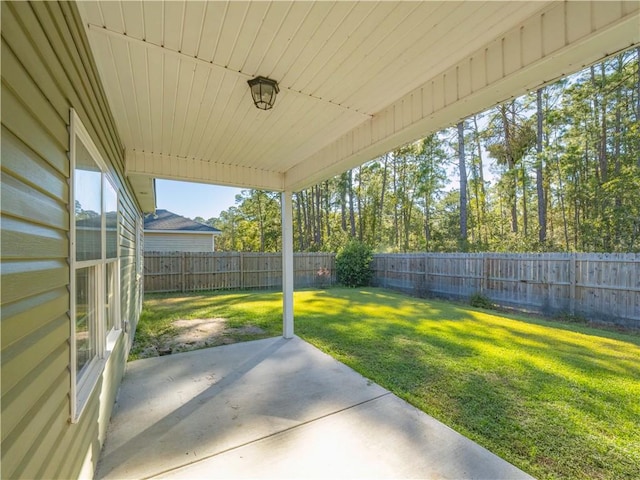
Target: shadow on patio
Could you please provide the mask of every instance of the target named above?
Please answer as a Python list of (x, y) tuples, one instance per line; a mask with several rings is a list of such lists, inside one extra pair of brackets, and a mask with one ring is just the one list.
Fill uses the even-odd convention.
[(230, 345), (132, 362), (128, 364), (95, 478), (337, 478), (531, 478), (503, 460), (433, 419), (297, 337), (290, 340), (274, 338)]

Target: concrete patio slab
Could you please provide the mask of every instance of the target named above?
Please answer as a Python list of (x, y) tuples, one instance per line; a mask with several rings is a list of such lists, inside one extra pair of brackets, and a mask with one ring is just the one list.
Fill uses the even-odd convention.
[(128, 363), (95, 478), (337, 478), (531, 478), (513, 466), (420, 411), (297, 337), (290, 340), (275, 338), (236, 344)]

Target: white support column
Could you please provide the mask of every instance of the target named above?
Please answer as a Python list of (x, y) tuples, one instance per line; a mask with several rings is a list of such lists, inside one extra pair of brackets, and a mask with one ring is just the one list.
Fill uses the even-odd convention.
[(282, 233), (282, 250), (283, 294), (283, 337), (287, 339), (292, 338), (294, 334), (293, 293), (294, 270), (293, 259), (293, 225), (292, 194), (289, 190), (281, 193), (281, 211)]

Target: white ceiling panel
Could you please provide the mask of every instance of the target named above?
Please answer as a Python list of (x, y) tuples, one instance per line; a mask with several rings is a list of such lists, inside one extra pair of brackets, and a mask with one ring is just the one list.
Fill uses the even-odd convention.
[(121, 4), (123, 21), (124, 23), (124, 31), (136, 38), (146, 38), (143, 5), (139, 2), (125, 2)]
[[(495, 103), (498, 90), (504, 98), (522, 93), (523, 85), (541, 85), (571, 70), (559, 67), (565, 57), (574, 70), (583, 58), (592, 60), (639, 42), (632, 26), (638, 19), (638, 2), (575, 2), (562, 9), (556, 2), (469, 1), (381, 2), (317, 1), (202, 2), (196, 1), (111, 1), (78, 3), (113, 115), (127, 153), (130, 174), (148, 176), (191, 178), (197, 173), (203, 182), (252, 185), (250, 172), (256, 172), (256, 185), (278, 189), (306, 187), (304, 172), (309, 171), (308, 183), (372, 157), (395, 141), (408, 141), (434, 130), (435, 120), (452, 123), (486, 100), (485, 108)], [(246, 80), (259, 75), (278, 80), (281, 91), (272, 110), (262, 112), (253, 106)], [(597, 18), (578, 39), (573, 33), (584, 18)], [(589, 45), (608, 50), (586, 55)]]
[[(158, 8), (157, 2), (135, 2), (123, 2), (132, 7), (135, 5), (141, 5), (143, 13), (143, 27), (144, 37), (132, 37), (135, 38), (140, 38), (155, 45), (164, 45), (163, 27), (164, 25), (164, 8)], [(82, 3), (81, 7), (85, 5)]]

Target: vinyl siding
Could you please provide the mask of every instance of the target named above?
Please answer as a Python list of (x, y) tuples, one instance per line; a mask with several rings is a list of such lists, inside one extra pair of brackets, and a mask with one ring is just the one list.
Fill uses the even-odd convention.
[(158, 233), (145, 231), (145, 240), (144, 247), (145, 251), (172, 252), (178, 251), (187, 252), (210, 252), (214, 250), (214, 236), (210, 235), (181, 233)]
[[(41, 2), (1, 2), (2, 101), (1, 120), (2, 161), (1, 166), (1, 367), (2, 385), (1, 478), (74, 478), (79, 476), (86, 456), (95, 466), (140, 310), (141, 295), (139, 266), (136, 261), (136, 230), (140, 224), (141, 213), (123, 173), (124, 157), (122, 145), (104, 95), (75, 3)], [(75, 109), (108, 164), (119, 191), (120, 233), (121, 319), (129, 323), (128, 334), (123, 332), (110, 355), (104, 370), (78, 423), (70, 424), (70, 372), (69, 221), (69, 128), (70, 108)]]

